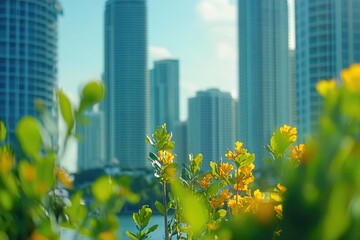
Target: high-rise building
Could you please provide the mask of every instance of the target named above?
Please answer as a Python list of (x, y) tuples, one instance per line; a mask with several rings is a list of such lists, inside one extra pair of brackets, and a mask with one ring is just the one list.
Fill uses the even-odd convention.
[(104, 137), (104, 117), (102, 112), (86, 111), (83, 116), (89, 120), (89, 125), (77, 125), (77, 132), (81, 137), (78, 143), (78, 154), (77, 171), (80, 172), (105, 166), (105, 142), (103, 141)]
[(256, 154), (256, 163), (259, 170), (264, 154), (264, 145), (268, 144), (272, 133), (277, 127), (289, 122), (289, 106), (288, 59), (288, 9), (287, 0), (238, 0), (238, 33), (239, 55), (239, 102), (238, 106), (239, 122), (239, 134), (238, 139), (244, 143), (246, 148), (251, 152)]
[(39, 116), (35, 106), (35, 100), (41, 100), (45, 108), (55, 120), (57, 115), (55, 96), (55, 90), (57, 87), (57, 23), (58, 15), (61, 11), (61, 7), (57, 0), (48, 0), (38, 1), (24, 0), (20, 1), (8, 0), (0, 0), (0, 119), (6, 123), (10, 138), (13, 142), (15, 127), (20, 118), (26, 115)]
[(173, 140), (175, 141), (175, 147), (174, 152), (176, 155), (176, 159), (178, 163), (180, 166), (184, 163), (188, 163), (188, 147), (187, 143), (188, 139), (187, 137), (188, 133), (188, 122), (186, 121), (181, 121), (183, 122), (178, 122), (175, 126), (175, 131), (173, 132), (177, 133), (173, 136)]
[(196, 156), (199, 152), (203, 154), (203, 169), (209, 169), (209, 161), (217, 161), (222, 158), (223, 158), (228, 149), (232, 149), (235, 141), (235, 114), (234, 102), (230, 93), (222, 92), (217, 89), (208, 89), (210, 90), (197, 92), (196, 96), (189, 99), (188, 104), (188, 151)]
[(104, 81), (107, 92), (106, 98), (103, 107), (105, 115), (105, 132), (107, 161), (114, 162), (119, 162), (121, 168), (125, 170), (136, 170), (145, 169), (147, 165), (147, 145), (144, 140), (149, 130), (150, 120), (149, 101), (149, 82), (147, 74), (147, 7), (146, 0), (108, 0), (106, 3), (105, 18), (105, 62)]
[(340, 79), (340, 73), (342, 69), (348, 67), (355, 62), (360, 62), (360, 0), (319, 0), (315, 1), (311, 0), (296, 0), (295, 5), (296, 43), (296, 65), (297, 99), (297, 119), (300, 136), (310, 134), (318, 125), (320, 109), (322, 104), (321, 98), (315, 90), (315, 86), (318, 81), (324, 79)]
[(166, 122), (168, 131), (175, 132), (175, 126), (179, 121), (179, 61), (175, 59), (167, 59), (165, 60), (154, 61), (154, 67), (151, 72), (150, 76), (151, 93), (150, 92), (151, 100), (151, 121), (152, 125), (151, 128), (152, 130)]
[(295, 55), (295, 50), (290, 49), (289, 52), (289, 94), (290, 114), (290, 122), (289, 122), (292, 126), (296, 126), (297, 125), (296, 116), (296, 74)]

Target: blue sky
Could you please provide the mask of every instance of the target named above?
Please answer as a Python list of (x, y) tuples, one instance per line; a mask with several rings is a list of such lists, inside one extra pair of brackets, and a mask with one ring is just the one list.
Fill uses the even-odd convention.
[[(231, 92), (233, 96), (237, 98), (237, 57), (236, 0), (148, 0), (148, 67), (151, 68), (153, 60), (165, 58), (176, 58), (180, 60), (180, 116), (185, 121), (187, 114), (187, 99), (195, 95), (196, 91), (215, 87), (225, 91)], [(72, 100), (76, 102), (80, 86), (89, 80), (100, 79), (103, 71), (103, 16), (106, 0), (61, 0), (64, 14), (59, 19), (59, 31), (58, 72), (59, 86), (69, 94)], [(72, 165), (65, 164), (71, 171), (74, 167), (73, 161), (74, 154), (70, 154), (68, 158)], [(293, 0), (289, 0), (290, 10), (293, 5)], [(291, 37), (290, 48), (294, 45)]]

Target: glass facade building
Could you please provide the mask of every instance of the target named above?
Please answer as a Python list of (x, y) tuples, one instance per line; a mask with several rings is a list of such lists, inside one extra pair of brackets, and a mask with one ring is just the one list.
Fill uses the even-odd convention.
[(102, 106), (105, 116), (105, 136), (106, 158), (109, 163), (119, 163), (122, 170), (138, 170), (146, 168), (147, 164), (148, 147), (144, 139), (149, 130), (150, 125), (149, 94), (149, 80), (147, 74), (147, 9), (146, 0), (108, 0), (106, 3), (105, 15), (104, 38), (105, 47), (104, 52), (104, 83), (107, 91), (105, 101)]
[(156, 126), (162, 125), (163, 123), (167, 123), (167, 130), (174, 132), (176, 124), (179, 122), (179, 61), (175, 59), (168, 59), (164, 60), (154, 61), (154, 67), (151, 72), (151, 77), (150, 81), (151, 89), (151, 114), (152, 132), (155, 130)]
[(77, 172), (80, 172), (105, 166), (105, 142), (103, 141), (104, 137), (104, 118), (102, 112), (96, 112), (92, 110), (84, 112), (84, 116), (90, 121), (89, 125), (77, 125), (77, 134), (79, 134), (80, 138), (78, 142), (78, 153)]
[(207, 170), (211, 169), (209, 165), (210, 161), (217, 161), (222, 158), (223, 158), (228, 149), (232, 149), (235, 141), (235, 105), (230, 93), (222, 92), (217, 89), (208, 89), (210, 90), (197, 92), (196, 96), (188, 100), (188, 151), (196, 156), (199, 152), (203, 154), (203, 165), (202, 169)]
[(355, 62), (360, 62), (360, 0), (295, 0), (295, 7), (296, 37), (296, 65), (297, 99), (297, 118), (299, 133), (299, 137), (309, 134), (318, 127), (320, 109), (322, 104), (321, 99), (315, 88), (316, 83), (320, 80), (325, 79), (340, 79), (340, 73), (343, 68), (346, 68)]
[(238, 0), (238, 27), (239, 61), (239, 89), (238, 118), (239, 139), (251, 153), (256, 153), (256, 158), (255, 162), (259, 167), (263, 162), (264, 150), (264, 146), (268, 144), (272, 133), (275, 129), (284, 124), (289, 123), (289, 116), (290, 112), (289, 99), (288, 61), (289, 57), (288, 42), (288, 6), (286, 0)]
[(57, 87), (57, 31), (58, 33), (57, 21), (58, 15), (61, 10), (59, 3), (55, 0), (45, 0), (41, 1), (29, 0), (0, 0), (0, 119), (6, 123), (10, 137), (10, 142), (13, 137), (16, 125), (20, 118), (26, 115), (37, 116), (37, 111), (35, 107), (35, 100), (39, 99), (55, 119), (57, 113), (55, 99), (55, 90)]

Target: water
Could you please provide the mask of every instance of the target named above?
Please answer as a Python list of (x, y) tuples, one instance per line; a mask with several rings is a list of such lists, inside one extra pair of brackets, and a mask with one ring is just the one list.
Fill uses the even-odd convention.
[[(131, 232), (136, 233), (137, 231), (136, 227), (132, 219), (132, 215), (121, 215), (123, 216), (119, 216), (120, 228), (120, 233), (121, 239), (130, 239), (130, 238), (126, 236), (125, 231), (127, 230)], [(164, 239), (164, 237), (163, 216), (157, 215), (153, 215), (148, 226), (145, 230), (149, 227), (154, 226), (152, 225), (158, 224), (158, 228), (153, 232), (150, 235), (149, 239), (153, 240), (157, 240)], [(75, 234), (74, 232), (68, 229), (63, 229), (61, 232), (61, 240), (75, 240), (74, 238)], [(76, 240), (87, 240), (88, 238), (81, 237), (77, 237)]]

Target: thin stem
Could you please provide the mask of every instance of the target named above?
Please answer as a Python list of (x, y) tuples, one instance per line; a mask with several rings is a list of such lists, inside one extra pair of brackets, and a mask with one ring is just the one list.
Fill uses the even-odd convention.
[(163, 197), (164, 213), (164, 226), (165, 236), (165, 240), (169, 240), (169, 237), (167, 223), (167, 201), (166, 186), (166, 182), (164, 182), (162, 183), (163, 189), (162, 188), (163, 192)]

